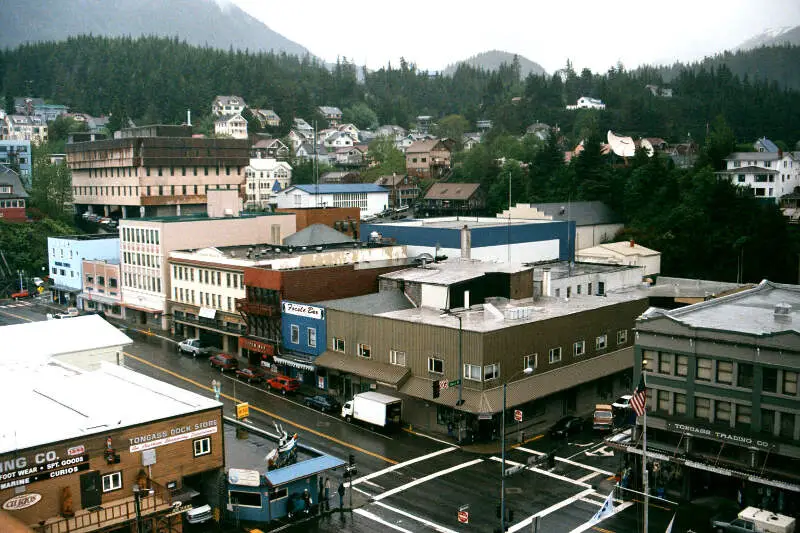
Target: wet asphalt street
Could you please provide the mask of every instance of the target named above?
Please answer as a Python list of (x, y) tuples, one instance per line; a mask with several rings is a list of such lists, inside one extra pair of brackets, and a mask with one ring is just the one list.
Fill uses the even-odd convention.
[[(297, 432), (302, 443), (345, 460), (352, 452), (359, 470), (344, 501), (347, 506), (352, 492), (353, 512), (336, 513), (293, 527), (291, 531), (325, 532), (424, 531), (454, 532), (459, 531), (492, 532), (501, 524), (496, 514), (500, 499), (500, 453), (480, 455), (462, 450), (451, 443), (404, 431), (386, 436), (302, 406), (301, 398), (285, 397), (239, 381), (210, 367), (206, 359), (179, 354), (173, 341), (124, 330), (135, 342), (126, 348), (125, 366), (197, 393), (212, 396), (211, 380), (221, 380), (225, 416), (234, 417), (234, 403), (249, 402), (251, 424), (273, 434), (276, 421), (290, 433)], [(603, 445), (599, 437), (588, 432), (565, 442), (552, 442), (548, 437), (537, 435), (507, 453), (508, 466), (529, 465), (528, 461), (554, 449), (557, 455), (555, 468), (526, 468), (506, 478), (506, 507), (514, 512), (507, 530), (531, 532), (533, 519), (537, 516), (539, 533), (592, 531), (630, 533), (641, 531), (641, 506), (633, 502), (616, 502), (618, 513), (596, 524), (589, 522), (604, 502), (615, 482), (608, 478), (619, 468), (619, 457)], [(254, 437), (251, 443), (238, 442), (226, 452), (227, 467), (255, 468), (271, 448), (266, 440)], [(42, 308), (0, 301), (0, 325), (45, 319)], [(650, 506), (651, 531), (665, 531), (673, 512), (669, 505)], [(332, 479), (333, 493), (331, 507), (338, 508), (338, 496), (334, 495), (340, 479)], [(457, 516), (461, 508), (469, 512), (469, 524), (459, 523)], [(226, 443), (236, 438), (236, 431), (226, 426)], [(675, 527), (673, 532), (685, 532), (687, 527)], [(706, 529), (696, 526), (697, 533)]]

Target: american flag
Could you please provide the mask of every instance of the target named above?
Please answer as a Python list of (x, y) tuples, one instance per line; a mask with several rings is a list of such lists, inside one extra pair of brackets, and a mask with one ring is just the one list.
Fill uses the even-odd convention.
[(644, 414), (647, 400), (647, 394), (644, 375), (644, 372), (642, 372), (639, 384), (635, 390), (630, 401), (630, 405), (638, 416), (642, 416)]

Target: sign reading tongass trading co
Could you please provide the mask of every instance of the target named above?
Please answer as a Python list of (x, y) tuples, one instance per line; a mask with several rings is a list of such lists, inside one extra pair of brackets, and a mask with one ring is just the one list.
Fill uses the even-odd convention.
[(20, 510), (34, 505), (40, 501), (42, 497), (41, 494), (35, 493), (25, 493), (13, 497), (3, 503), (2, 508), (9, 511)]

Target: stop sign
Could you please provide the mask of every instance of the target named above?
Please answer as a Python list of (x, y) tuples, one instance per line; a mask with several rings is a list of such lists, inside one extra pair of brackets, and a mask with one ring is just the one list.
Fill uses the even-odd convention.
[(521, 422), (523, 418), (523, 414), (521, 410), (515, 410), (514, 413), (514, 417), (515, 421), (520, 422)]
[(469, 523), (469, 511), (465, 510), (462, 511), (460, 510), (457, 515), (459, 524), (460, 523), (464, 523), (465, 524)]

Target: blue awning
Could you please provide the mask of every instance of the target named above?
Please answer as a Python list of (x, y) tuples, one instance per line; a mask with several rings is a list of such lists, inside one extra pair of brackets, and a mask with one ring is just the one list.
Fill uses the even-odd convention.
[(345, 465), (345, 461), (329, 455), (324, 455), (316, 458), (309, 459), (281, 468), (265, 473), (264, 476), (268, 484), (273, 487), (285, 484), (295, 480), (307, 478), (313, 475)]

